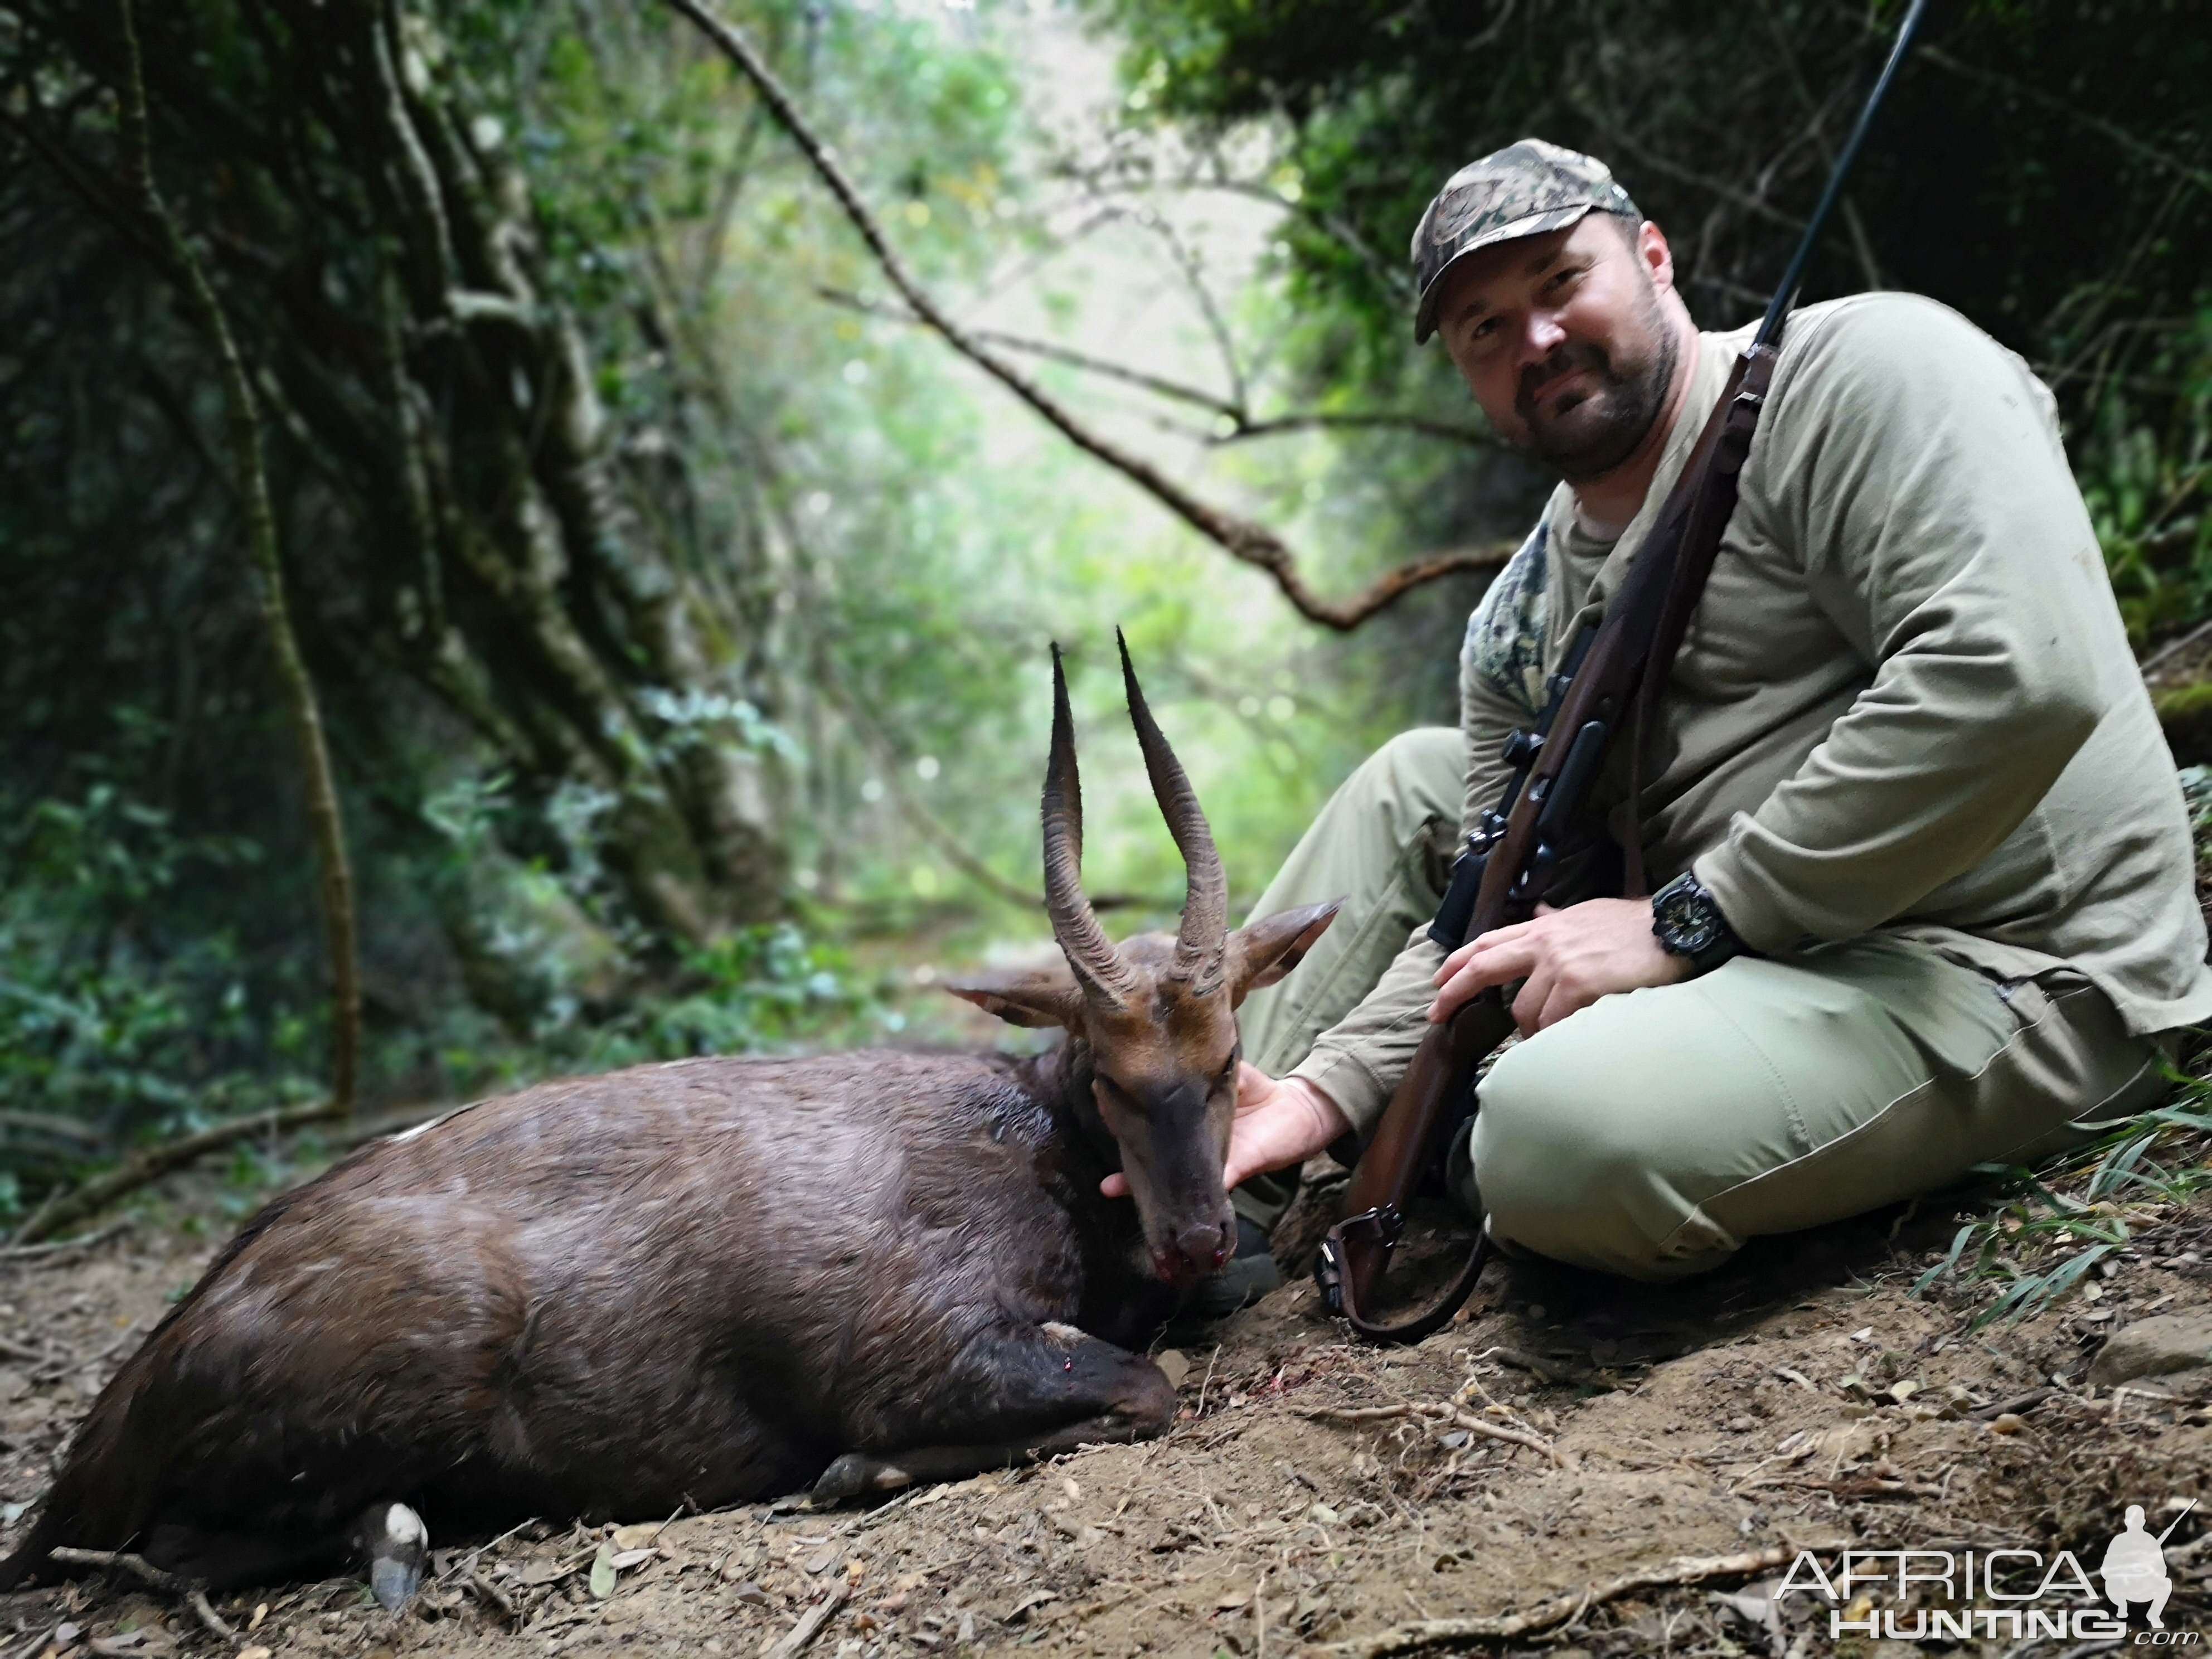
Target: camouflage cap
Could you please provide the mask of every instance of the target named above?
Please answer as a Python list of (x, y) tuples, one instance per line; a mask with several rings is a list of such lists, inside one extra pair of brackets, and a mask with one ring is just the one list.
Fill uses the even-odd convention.
[(1640, 220), (1638, 210), (1604, 164), (1589, 156), (1535, 138), (1523, 138), (1455, 172), (1428, 205), (1413, 236), (1411, 251), (1419, 286), (1415, 341), (1424, 343), (1434, 331), (1440, 278), (1449, 267), (1473, 252), (1500, 242), (1542, 234), (1573, 224), (1594, 210)]

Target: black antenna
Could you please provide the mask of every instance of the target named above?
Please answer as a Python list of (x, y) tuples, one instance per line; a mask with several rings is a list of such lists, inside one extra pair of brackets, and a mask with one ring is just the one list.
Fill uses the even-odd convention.
[(1888, 58), (1838, 158), (1753, 342), (1753, 348), (1771, 345), (1793, 304), (1814, 248), (1856, 161), (1876, 115), (1887, 94), (1924, 14), (1928, 0), (1912, 0)]

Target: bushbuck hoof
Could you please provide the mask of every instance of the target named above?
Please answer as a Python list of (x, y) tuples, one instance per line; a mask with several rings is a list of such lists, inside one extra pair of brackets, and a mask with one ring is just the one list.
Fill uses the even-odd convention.
[(895, 1490), (912, 1484), (912, 1477), (903, 1469), (892, 1463), (856, 1451), (845, 1454), (835, 1460), (817, 1480), (810, 1492), (810, 1499), (817, 1507), (823, 1507), (869, 1492)]
[(397, 1612), (404, 1608), (417, 1591), (430, 1553), (427, 1528), (418, 1514), (405, 1504), (392, 1503), (373, 1505), (356, 1525), (356, 1538), (368, 1558), (368, 1578), (374, 1599), (387, 1611)]

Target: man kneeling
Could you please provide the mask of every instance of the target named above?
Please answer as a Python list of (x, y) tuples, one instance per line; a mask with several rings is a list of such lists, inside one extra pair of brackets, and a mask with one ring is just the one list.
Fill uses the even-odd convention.
[[(1568, 638), (1604, 610), (1703, 426), (1745, 335), (1701, 334), (1678, 294), (1666, 240), (1598, 161), (1528, 139), (1455, 173), (1431, 204), (1413, 240), (1420, 295), (1416, 337), (1437, 334), (1497, 431), (1563, 475), (1541, 519), (1471, 617), (1462, 658), (1462, 726), (1405, 733), (1376, 753), (1336, 793), (1257, 906), (1259, 913), (1351, 895), (1334, 929), (1286, 983), (1246, 1006), (1244, 1076), (1228, 1177), (1233, 1184), (1370, 1131), (1427, 1024), (1489, 987), (1516, 987), (1511, 1006), (1525, 1040), (1497, 1060), (1448, 1169), (1455, 1197), (1486, 1212), (1493, 1237), (1559, 1261), (1662, 1281), (1714, 1267), (1747, 1238), (1840, 1218), (1938, 1187), (1985, 1160), (2029, 1161), (2152, 1101), (2161, 1086), (2158, 1037), (2212, 1013), (2190, 836), (2171, 757), (2136, 671), (2090, 523), (2069, 475), (2051, 397), (2016, 356), (1923, 297), (1874, 293), (1806, 307), (1789, 321), (1741, 496), (1664, 698), (1642, 794), (1654, 899), (1592, 898), (1498, 931), (1451, 956), (1430, 943), (1426, 922), (1464, 830), (1500, 789), (1504, 739), (1533, 720)], [(1264, 1224), (1284, 1195), (1250, 1180), (1244, 1212)], [(1626, 756), (1595, 798), (1622, 823)]]

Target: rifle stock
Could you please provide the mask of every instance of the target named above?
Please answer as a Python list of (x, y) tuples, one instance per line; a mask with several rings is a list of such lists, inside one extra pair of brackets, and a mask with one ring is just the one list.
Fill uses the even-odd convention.
[(1404, 1202), (1465, 1114), (1476, 1068), (1512, 1030), (1510, 1012), (1493, 993), (1463, 1006), (1449, 1020), (1430, 1026), (1347, 1188), (1346, 1219), (1332, 1229), (1316, 1270), (1334, 1308), (1371, 1341), (1415, 1341), (1455, 1313), (1479, 1273), (1485, 1250), (1481, 1242), (1454, 1288), (1430, 1313), (1397, 1325), (1378, 1326), (1366, 1316), (1403, 1225)]

